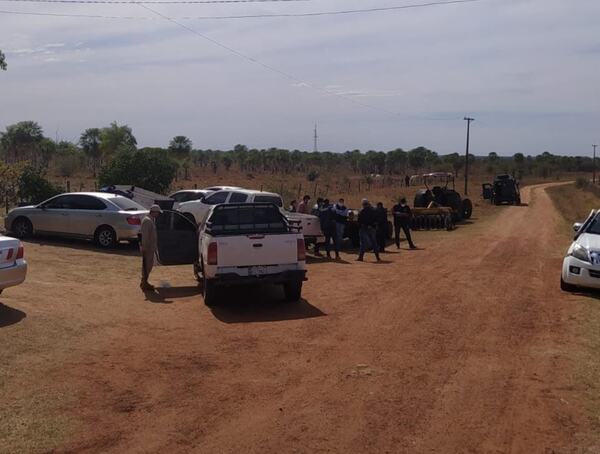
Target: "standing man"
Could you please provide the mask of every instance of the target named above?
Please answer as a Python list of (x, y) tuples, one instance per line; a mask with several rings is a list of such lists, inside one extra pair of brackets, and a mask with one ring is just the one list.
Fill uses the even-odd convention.
[(409, 175), (406, 175), (405, 178), (405, 186), (408, 187), (410, 186), (410, 179)]
[(297, 212), (300, 213), (305, 214), (309, 214), (310, 210), (310, 205), (309, 207), (310, 200), (310, 196), (306, 194), (303, 198), (302, 202), (298, 205)]
[(378, 252), (381, 253), (385, 252), (386, 241), (388, 234), (388, 211), (384, 207), (382, 202), (378, 202), (376, 210), (377, 223), (376, 232), (378, 248)]
[(158, 205), (152, 205), (148, 214), (142, 221), (140, 233), (140, 250), (142, 254), (142, 275), (140, 287), (143, 291), (153, 291), (155, 288), (147, 281), (154, 265), (155, 256), (157, 249), (157, 235), (155, 221), (162, 212)]
[(412, 214), (410, 207), (409, 207), (405, 198), (401, 198), (399, 203), (393, 206), (395, 241), (398, 250), (400, 247), (400, 230), (403, 230), (411, 249), (416, 249), (411, 237), (410, 229)]
[(344, 236), (345, 231), (348, 220), (349, 212), (348, 208), (345, 206), (345, 202), (343, 198), (340, 198), (338, 202), (334, 205), (333, 209), (335, 224), (335, 233), (336, 255), (336, 259), (340, 259), (339, 254)]
[[(335, 242), (335, 222), (333, 208), (330, 204), (329, 200), (325, 198), (321, 203), (318, 213), (321, 229), (325, 237), (325, 245), (327, 257), (331, 259), (331, 242), (333, 242), (336, 254), (336, 258), (339, 258), (339, 251), (336, 243)], [(315, 254), (319, 256), (319, 244), (315, 244)]]
[(359, 226), (360, 245), (358, 261), (363, 261), (364, 254), (370, 245), (371, 246), (378, 262), (380, 261), (376, 235), (377, 216), (375, 210), (367, 199), (362, 199), (362, 208), (359, 213), (357, 221)]

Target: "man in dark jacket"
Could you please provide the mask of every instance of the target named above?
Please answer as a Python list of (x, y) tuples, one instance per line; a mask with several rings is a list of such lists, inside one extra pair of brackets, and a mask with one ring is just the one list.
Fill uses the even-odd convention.
[[(317, 214), (319, 218), (321, 229), (325, 237), (325, 245), (327, 257), (331, 259), (331, 244), (333, 241), (336, 255), (336, 258), (339, 258), (339, 252), (338, 247), (335, 241), (335, 218), (333, 209), (328, 199), (324, 199), (320, 205)], [(319, 244), (315, 244), (315, 254), (319, 255)]]
[(376, 237), (377, 235), (378, 252), (380, 253), (385, 252), (386, 242), (388, 231), (388, 213), (382, 202), (377, 202), (377, 208), (375, 209), (377, 218)]
[(393, 209), (394, 224), (395, 242), (398, 249), (400, 248), (400, 230), (403, 230), (411, 249), (416, 249), (411, 237), (410, 228), (412, 216), (411, 210), (407, 203), (406, 199), (402, 198), (398, 204), (394, 205)]
[(358, 261), (363, 261), (365, 251), (370, 247), (372, 247), (378, 263), (380, 260), (376, 235), (377, 215), (375, 210), (367, 199), (363, 199), (362, 204), (362, 208), (358, 215), (357, 221), (359, 227), (360, 245)]

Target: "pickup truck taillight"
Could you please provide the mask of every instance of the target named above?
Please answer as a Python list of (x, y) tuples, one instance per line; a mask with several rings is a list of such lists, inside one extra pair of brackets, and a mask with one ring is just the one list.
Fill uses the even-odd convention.
[(24, 248), (22, 243), (20, 243), (19, 246), (16, 258), (15, 260), (23, 259), (24, 257)]
[(127, 217), (126, 219), (128, 224), (131, 225), (141, 225), (141, 219), (138, 217)]
[(207, 265), (217, 265), (218, 263), (218, 246), (216, 242), (213, 242), (208, 245), (207, 258)]
[(300, 261), (305, 261), (306, 259), (306, 255), (305, 244), (304, 239), (297, 239), (297, 260)]

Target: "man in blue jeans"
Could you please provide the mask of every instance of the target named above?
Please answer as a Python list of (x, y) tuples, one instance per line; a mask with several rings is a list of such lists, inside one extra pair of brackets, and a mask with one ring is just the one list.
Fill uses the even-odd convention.
[[(340, 251), (349, 215), (349, 209), (345, 206), (345, 202), (343, 198), (340, 198), (338, 202), (333, 206), (333, 210), (335, 223), (335, 240), (337, 248), (337, 251)], [(336, 253), (336, 258), (340, 259), (339, 258), (339, 254)]]
[(358, 215), (358, 219), (357, 220), (359, 228), (360, 245), (358, 261), (363, 261), (364, 253), (371, 246), (376, 257), (377, 262), (379, 262), (380, 258), (378, 249), (376, 231), (377, 221), (377, 215), (375, 210), (367, 199), (362, 199), (362, 208)]

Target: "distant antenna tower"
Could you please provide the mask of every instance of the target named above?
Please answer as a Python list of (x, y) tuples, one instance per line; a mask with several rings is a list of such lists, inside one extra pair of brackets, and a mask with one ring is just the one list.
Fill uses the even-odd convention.
[(318, 152), (318, 136), (317, 129), (317, 125), (315, 122), (314, 133), (314, 152)]

